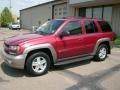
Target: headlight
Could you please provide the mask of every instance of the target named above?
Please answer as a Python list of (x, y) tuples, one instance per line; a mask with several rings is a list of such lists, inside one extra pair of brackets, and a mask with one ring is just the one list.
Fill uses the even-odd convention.
[(9, 50), (9, 54), (14, 55), (18, 55), (19, 53), (19, 46), (9, 46), (10, 52)]
[(10, 46), (8, 47), (12, 50), (17, 50), (18, 46)]

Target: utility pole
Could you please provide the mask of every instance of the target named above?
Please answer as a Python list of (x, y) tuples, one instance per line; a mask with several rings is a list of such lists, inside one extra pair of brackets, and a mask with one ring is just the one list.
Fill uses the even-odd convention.
[(11, 3), (11, 0), (10, 1), (9, 5), (10, 3), (9, 7), (11, 11), (12, 8)]

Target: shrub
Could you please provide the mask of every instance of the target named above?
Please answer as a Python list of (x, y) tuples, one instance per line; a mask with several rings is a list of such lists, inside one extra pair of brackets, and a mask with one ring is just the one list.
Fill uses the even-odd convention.
[(2, 28), (3, 27), (7, 27), (9, 23), (13, 22), (12, 14), (8, 8), (6, 6), (1, 13), (1, 21), (0, 19), (1, 23)]
[(115, 41), (114, 40), (115, 45), (120, 45), (120, 37), (117, 37)]

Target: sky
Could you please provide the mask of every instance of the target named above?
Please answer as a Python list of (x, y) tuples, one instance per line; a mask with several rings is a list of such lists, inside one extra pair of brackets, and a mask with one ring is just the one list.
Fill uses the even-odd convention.
[[(19, 16), (19, 10), (29, 7), (37, 5), (41, 3), (48, 2), (49, 1), (53, 1), (51, 0), (11, 0), (11, 8), (12, 6), (11, 10), (13, 14)], [(2, 11), (4, 7), (10, 7), (10, 0), (0, 0), (0, 13)]]

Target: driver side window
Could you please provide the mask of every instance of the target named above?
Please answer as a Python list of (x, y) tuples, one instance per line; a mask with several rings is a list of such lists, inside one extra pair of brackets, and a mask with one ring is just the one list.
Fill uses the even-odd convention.
[(82, 26), (80, 22), (81, 21), (74, 21), (70, 22), (62, 29), (66, 31), (71, 35), (69, 36), (74, 35), (78, 35), (82, 34)]

